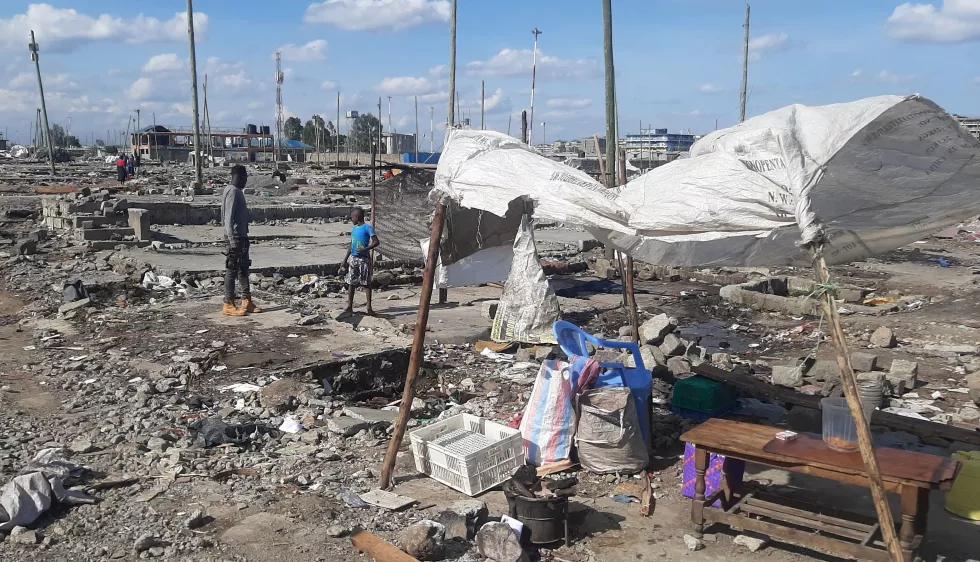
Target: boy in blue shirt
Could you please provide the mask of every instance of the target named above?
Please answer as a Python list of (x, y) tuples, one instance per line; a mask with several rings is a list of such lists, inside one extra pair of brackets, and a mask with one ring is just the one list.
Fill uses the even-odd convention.
[(371, 250), (378, 247), (380, 243), (372, 226), (364, 222), (364, 210), (358, 206), (351, 210), (351, 220), (354, 225), (351, 235), (351, 244), (345, 256), (344, 263), (348, 266), (345, 280), (348, 287), (348, 306), (343, 313), (353, 313), (353, 305), (354, 293), (357, 286), (363, 286), (365, 290), (367, 305), (366, 313), (373, 316), (375, 313), (372, 307), (372, 292), (371, 288), (372, 268)]

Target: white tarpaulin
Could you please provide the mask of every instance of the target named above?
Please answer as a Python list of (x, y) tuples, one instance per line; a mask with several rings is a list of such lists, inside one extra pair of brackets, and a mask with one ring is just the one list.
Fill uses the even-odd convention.
[(469, 206), (497, 213), (514, 197), (522, 196), (535, 202), (535, 216), (583, 225), (599, 239), (646, 262), (667, 265), (756, 265), (809, 264), (809, 256), (799, 245), (823, 240), (827, 263), (845, 263), (895, 249), (947, 226), (980, 214), (980, 143), (940, 107), (921, 97), (884, 96), (820, 107), (789, 106), (708, 135), (693, 146), (690, 157), (655, 169), (617, 190), (604, 190), (584, 174), (546, 159), (515, 140), (481, 131), (454, 131), (440, 161), (434, 191)]

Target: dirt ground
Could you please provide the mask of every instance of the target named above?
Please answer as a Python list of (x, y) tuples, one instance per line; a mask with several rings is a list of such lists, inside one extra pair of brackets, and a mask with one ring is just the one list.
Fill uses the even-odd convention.
[[(254, 294), (268, 312), (240, 319), (220, 315), (220, 283), (198, 278), (182, 290), (141, 287), (126, 264), (127, 252), (80, 253), (58, 238), (31, 258), (7, 257), (0, 267), (0, 484), (10, 480), (42, 447), (68, 447), (71, 461), (90, 468), (79, 490), (106, 479), (132, 477), (135, 483), (98, 490), (96, 505), (57, 506), (28, 528), (37, 532), (37, 541), (0, 540), (0, 560), (132, 560), (153, 557), (178, 560), (363, 561), (346, 536), (330, 537), (330, 528), (366, 528), (392, 542), (411, 523), (432, 517), (465, 496), (417, 472), (406, 440), (399, 455), (394, 491), (419, 501), (404, 512), (353, 508), (342, 499), (343, 489), (363, 493), (376, 484), (391, 428), (374, 426), (346, 436), (327, 431), (325, 424), (351, 405), (376, 406), (399, 398), (418, 302), (417, 285), (390, 286), (374, 295), (379, 317), (337, 318), (346, 300), (334, 290), (318, 294), (297, 291), (299, 280), (264, 278)], [(970, 408), (963, 377), (980, 369), (976, 354), (935, 355), (929, 345), (980, 345), (980, 261), (977, 243), (964, 232), (952, 238), (932, 238), (866, 262), (831, 268), (833, 277), (898, 300), (897, 310), (876, 315), (846, 315), (843, 320), (851, 349), (870, 349), (869, 334), (882, 325), (892, 328), (899, 342), (895, 348), (874, 350), (884, 367), (899, 358), (919, 363), (919, 395), (950, 416), (947, 422), (976, 430), (977, 420), (954, 417)], [(639, 503), (618, 503), (611, 492), (631, 476), (598, 476), (573, 469), (580, 482), (570, 513), (571, 545), (540, 552), (543, 560), (621, 562), (641, 560), (832, 561), (838, 558), (797, 546), (773, 542), (756, 553), (733, 544), (736, 530), (708, 528), (703, 551), (690, 552), (682, 538), (691, 531), (689, 501), (681, 496), (682, 443), (655, 450), (650, 473), (656, 487), (655, 510), (649, 518), (639, 516)], [(489, 334), (481, 305), (500, 296), (498, 286), (450, 289), (450, 304), (433, 306), (419, 397), (425, 404), (414, 413), (413, 427), (454, 411), (469, 411), (507, 423), (523, 409), (537, 365), (516, 378), (502, 376), (501, 365), (478, 356), (471, 345)], [(680, 333), (726, 352), (761, 378), (775, 365), (813, 353), (820, 359), (834, 357), (819, 318), (762, 312), (733, 306), (718, 296), (720, 286), (694, 281), (694, 271), (677, 280), (641, 280), (636, 287), (641, 320), (662, 312), (680, 319)], [(302, 434), (236, 446), (193, 447), (188, 425), (210, 415), (277, 426), (286, 414), (264, 405), (258, 394), (226, 390), (233, 382), (268, 387), (279, 379), (294, 379), (313, 393), (290, 406), (292, 414), (321, 416)], [(751, 466), (745, 477), (789, 495), (873, 516), (874, 510), (867, 490)], [(980, 525), (946, 513), (943, 493), (934, 493), (931, 503), (925, 560), (966, 561), (980, 557)], [(627, 323), (619, 294), (599, 292), (560, 298), (564, 318), (611, 338)], [(61, 280), (90, 269), (117, 272), (125, 281), (94, 288), (92, 305), (75, 314), (58, 313)], [(4, 238), (16, 240), (36, 227), (30, 219), (6, 218), (0, 226)], [(495, 489), (480, 496), (494, 517), (507, 512), (503, 493)], [(453, 543), (452, 559), (481, 560), (473, 543)], [(553, 277), (555, 285), (577, 286), (596, 279), (587, 274)], [(324, 378), (350, 385), (333, 397), (322, 393)], [(208, 515), (206, 524), (190, 528), (184, 521), (197, 509)], [(809, 277), (808, 270), (774, 269), (771, 273)], [(146, 535), (154, 539), (154, 548), (136, 547)], [(166, 487), (161, 485), (175, 466), (181, 471)], [(944, 452), (952, 443), (922, 444)]]

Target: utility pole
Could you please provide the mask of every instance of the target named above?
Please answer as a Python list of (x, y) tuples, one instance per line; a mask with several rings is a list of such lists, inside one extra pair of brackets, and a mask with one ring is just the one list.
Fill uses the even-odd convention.
[[(387, 96), (388, 102), (388, 113), (389, 129), (389, 133), (391, 133), (395, 130), (393, 130), (391, 113), (391, 104), (392, 96)], [(380, 121), (380, 113), (381, 109), (379, 100), (379, 123)]]
[(340, 158), (340, 124), (341, 126), (340, 117), (340, 112), (341, 94), (338, 90), (337, 97), (337, 118), (335, 126), (336, 132), (336, 165), (339, 170)]
[(203, 174), (201, 160), (200, 126), (198, 96), (197, 86), (196, 55), (195, 41), (193, 21), (193, 11), (192, 0), (187, 0), (188, 33), (190, 48), (190, 60), (191, 80), (194, 126), (195, 180), (197, 189), (203, 188)]
[(455, 124), (455, 105), (454, 105), (456, 93), (455, 75), (456, 67), (456, 50), (457, 28), (457, 0), (453, 0), (451, 12), (451, 53), (450, 57), (449, 96), (447, 123), (448, 128), (447, 132), (453, 128)]
[(485, 81), (481, 80), (481, 130), (485, 130), (484, 114), (485, 116)]
[(34, 31), (31, 29), (31, 42), (29, 46), (31, 53), (31, 58), (35, 63), (37, 74), (41, 104), (41, 110), (43, 115), (45, 134), (49, 154), (50, 168), (52, 176), (56, 174), (55, 167), (55, 158), (47, 115), (41, 75), (39, 64), (38, 46), (35, 39)]
[(547, 144), (546, 129), (546, 122), (542, 122), (543, 142), (543, 144)]
[(613, 188), (616, 184), (616, 176), (615, 172), (616, 160), (616, 148), (618, 141), (616, 134), (616, 97), (613, 49), (611, 0), (603, 0), (604, 44), (605, 74), (606, 132), (606, 187)]
[(284, 80), (284, 76), (281, 70), (281, 53), (277, 51), (276, 56), (276, 136), (274, 153), (275, 169), (278, 173), (278, 163), (281, 159), (282, 146), (283, 140), (283, 119), (282, 96), (281, 87)]
[(744, 28), (745, 33), (744, 40), (743, 65), (743, 70), (740, 101), (740, 123), (744, 122), (746, 114), (747, 94), (748, 65), (749, 49), (750, 25), (750, 5), (746, 3), (746, 12)]
[(138, 146), (142, 144), (141, 135), (142, 137), (141, 128), (141, 124), (140, 117), (141, 109), (135, 109), (137, 116), (137, 127), (138, 143), (137, 141)]
[(434, 106), (430, 106), (430, 154), (434, 153)]
[(417, 94), (414, 98), (415, 118), (415, 137), (414, 141), (415, 147), (415, 163), (418, 164), (418, 154), (419, 138), (418, 115), (418, 98)]
[(534, 99), (536, 80), (536, 58), (538, 37), (542, 32), (536, 26), (532, 31), (534, 38), (534, 43), (532, 59), (532, 82), (530, 108), (530, 120), (526, 141), (529, 145), (533, 145), (533, 131), (534, 109)]
[(510, 136), (511, 130), (512, 119), (512, 115), (509, 115), (508, 118), (508, 122), (507, 135)]
[(153, 131), (154, 133), (153, 138), (153, 142), (152, 146), (156, 147), (156, 155), (155, 159), (159, 161), (159, 149), (157, 144), (156, 127), (155, 116), (155, 112), (152, 113), (153, 121)]
[(521, 115), (521, 141), (528, 145), (528, 113), (526, 110), (522, 110)]

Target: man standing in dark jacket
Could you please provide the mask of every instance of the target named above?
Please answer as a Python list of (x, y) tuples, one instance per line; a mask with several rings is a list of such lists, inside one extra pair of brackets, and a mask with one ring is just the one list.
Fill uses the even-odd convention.
[[(227, 186), (223, 192), (221, 210), (224, 233), (229, 245), (226, 262), (224, 306), (222, 310), (224, 314), (231, 316), (243, 316), (247, 313), (258, 313), (263, 311), (254, 304), (251, 298), (249, 280), (249, 267), (251, 263), (249, 256), (248, 225), (249, 215), (243, 190), (247, 182), (247, 172), (243, 165), (234, 165), (231, 170), (231, 185)], [(235, 286), (237, 276), (242, 299), (240, 308), (235, 306)]]

